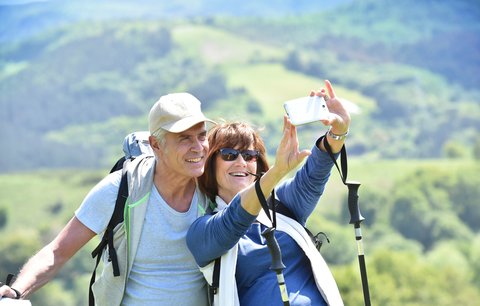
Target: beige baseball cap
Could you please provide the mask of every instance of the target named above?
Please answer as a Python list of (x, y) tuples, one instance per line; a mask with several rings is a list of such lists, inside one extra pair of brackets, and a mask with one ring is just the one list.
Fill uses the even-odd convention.
[(217, 123), (205, 117), (201, 110), (201, 102), (194, 96), (188, 93), (172, 93), (163, 96), (157, 101), (151, 109), (149, 115), (149, 131), (152, 134), (161, 128), (173, 133), (178, 133), (184, 131), (201, 122), (210, 122), (214, 124)]

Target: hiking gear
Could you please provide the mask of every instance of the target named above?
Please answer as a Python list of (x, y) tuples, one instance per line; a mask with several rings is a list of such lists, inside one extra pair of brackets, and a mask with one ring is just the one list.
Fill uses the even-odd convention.
[(259, 155), (259, 152), (255, 150), (238, 150), (230, 148), (223, 148), (219, 150), (219, 151), (221, 158), (225, 161), (235, 161), (238, 157), (240, 154), (244, 160), (244, 161), (249, 162), (256, 162)]
[(131, 161), (142, 154), (153, 155), (153, 153), (148, 140), (149, 132), (143, 131), (139, 131), (127, 135), (124, 140), (123, 147), (124, 154), (114, 165), (110, 171), (112, 173), (118, 170), (122, 169), (122, 176), (116, 201), (114, 211), (105, 231), (100, 243), (97, 246), (92, 252), (92, 257), (97, 259), (90, 281), (89, 290), (89, 305), (94, 305), (94, 296), (92, 288), (96, 277), (96, 271), (105, 248), (108, 246), (108, 262), (111, 262), (114, 277), (120, 275), (120, 271), (117, 254), (114, 245), (114, 230), (117, 225), (124, 221), (124, 207), (129, 194), (128, 189), (127, 171), (128, 165)]
[(149, 115), (149, 130), (152, 135), (160, 129), (163, 129), (173, 133), (178, 133), (184, 131), (201, 122), (210, 122), (216, 124), (215, 122), (205, 117), (201, 110), (201, 102), (194, 96), (188, 93), (172, 93), (161, 97), (154, 105), (151, 109)]
[[(281, 231), (280, 236), (288, 235), (292, 243), (296, 243), (307, 257), (310, 263), (306, 269), (310, 269), (313, 274), (314, 284), (317, 294), (321, 296), (323, 300), (331, 305), (343, 305), (336, 283), (318, 249), (327, 238), (321, 232), (316, 235), (316, 237), (309, 232), (289, 208), (276, 198), (273, 201), (270, 195), (267, 200), (270, 211), (275, 210), (277, 222), (276, 227), (277, 231), (275, 236), (278, 238), (278, 230)], [(235, 246), (222, 255), (219, 259), (201, 263), (201, 269), (210, 286), (211, 299), (215, 305), (227, 306), (236, 305), (233, 293), (237, 294), (236, 288), (231, 285), (230, 280), (236, 281), (235, 274), (235, 264), (237, 259), (231, 253), (235, 250), (240, 256), (240, 251), (236, 243)], [(318, 147), (313, 147), (313, 152), (322, 156), (320, 163), (317, 158), (314, 159), (319, 166), (328, 164), (328, 171), (316, 170), (315, 173), (324, 172), (329, 175), (333, 163), (327, 153), (319, 150)], [(255, 219), (261, 223), (261, 228), (257, 231), (258, 235), (253, 238), (256, 241), (265, 241), (260, 235), (265, 228), (272, 226), (272, 221), (269, 220), (263, 209)], [(217, 196), (215, 200), (218, 207), (217, 212), (228, 206), (222, 199)], [(276, 274), (268, 280), (274, 285), (277, 286)], [(281, 296), (279, 291), (275, 291), (275, 301), (280, 302)], [(219, 280), (215, 282), (215, 276), (220, 274)], [(257, 178), (261, 176), (254, 173), (249, 173)], [(315, 169), (312, 163), (310, 169)], [(262, 270), (268, 275), (270, 272)], [(290, 261), (284, 263), (288, 266)], [(310, 237), (316, 240), (312, 241)], [(267, 247), (266, 243), (263, 247)], [(220, 261), (220, 265), (216, 264)], [(264, 268), (268, 269), (268, 265)], [(297, 217), (302, 218), (301, 215)], [(216, 268), (218, 265), (220, 269)]]
[[(15, 297), (12, 299), (20, 299), (21, 295), (21, 293), (19, 291), (9, 285), (11, 284), (14, 277), (14, 275), (12, 274), (8, 274), (6, 278), (4, 286), (5, 285), (9, 287), (9, 288), (15, 292)], [(2, 284), (0, 281), (0, 286), (1, 288)], [(0, 298), (1, 300), (1, 295)]]
[(20, 299), (21, 295), (21, 293), (19, 291), (12, 287), (9, 288), (14, 291), (16, 295), (14, 298), (15, 299)]
[(290, 306), (287, 290), (283, 273), (285, 266), (282, 261), (281, 252), (277, 241), (274, 236), (275, 228), (271, 227), (266, 229), (266, 230), (262, 232), (262, 236), (265, 237), (272, 259), (272, 264), (270, 269), (276, 272), (277, 278), (282, 300), (284, 306)]
[[(325, 261), (310, 239), (304, 227), (294, 219), (277, 212), (277, 220), (276, 229), (288, 235), (295, 241), (305, 254), (309, 260), (315, 282), (319, 292), (327, 303), (331, 306), (344, 306), (334, 278)], [(218, 271), (218, 279), (215, 288), (215, 294), (211, 296), (212, 306), (238, 306), (239, 302), (236, 279), (235, 275), (236, 273), (238, 250), (238, 243), (220, 257), (218, 261), (221, 267)], [(212, 261), (207, 265), (200, 268), (206, 279), (209, 285), (214, 286), (215, 282), (215, 265), (216, 261)], [(257, 216), (256, 220), (267, 227), (271, 226), (271, 222), (263, 210)], [(216, 200), (220, 210), (227, 205), (218, 196)]]
[(6, 286), (10, 286), (11, 283), (13, 279), (14, 275), (12, 274), (8, 274), (6, 278), (5, 284)]
[[(156, 162), (154, 157), (149, 155), (142, 155), (129, 163), (126, 173), (127, 177), (129, 195), (126, 200), (124, 212), (124, 221), (119, 223), (113, 230), (113, 245), (117, 255), (117, 261), (119, 270), (119, 276), (115, 276), (113, 261), (109, 257), (110, 249), (108, 246), (96, 256), (101, 256), (103, 264), (102, 272), (91, 286), (90, 305), (120, 305), (123, 298), (128, 279), (131, 271), (140, 241), (141, 234), (144, 226), (144, 222), (147, 211), (148, 203), (153, 186), (153, 178), (155, 171)], [(197, 193), (197, 217), (204, 214), (206, 205), (206, 199), (204, 195)]]
[[(371, 306), (370, 298), (364, 252), (360, 224), (365, 218), (361, 215), (360, 208), (358, 204), (358, 189), (361, 183), (352, 181), (347, 181), (347, 173), (348, 169), (347, 164), (347, 157), (345, 145), (341, 148), (341, 171), (332, 153), (331, 148), (326, 139), (326, 134), (316, 142), (323, 141), (325, 148), (330, 156), (333, 160), (342, 180), (343, 184), (347, 186), (348, 190), (348, 206), (351, 218), (349, 223), (354, 225), (356, 241), (357, 241), (357, 250), (360, 269), (365, 306)], [(330, 129), (329, 131), (326, 133), (330, 133)]]
[(122, 202), (125, 207), (121, 216), (123, 220), (114, 227), (109, 234), (105, 233), (99, 245), (92, 253), (92, 257), (97, 257), (97, 263), (102, 257), (104, 266), (101, 274), (98, 279), (95, 279), (95, 268), (92, 274), (89, 296), (89, 305), (120, 305), (126, 285), (128, 274), (131, 268), (135, 252), (136, 252), (146, 210), (149, 196), (153, 182), (153, 177), (155, 166), (155, 158), (146, 154), (144, 158), (137, 158), (129, 165), (128, 169), (125, 173), (126, 180), (130, 186), (126, 188), (131, 194)]
[[(310, 235), (306, 232), (306, 228), (295, 220), (282, 214), (277, 214), (277, 219), (276, 230), (286, 233), (296, 242), (303, 251), (309, 260), (317, 288), (324, 299), (330, 306), (342, 306), (344, 305), (338, 288), (335, 280), (326, 262), (310, 238)], [(268, 224), (269, 220), (265, 213), (262, 210), (256, 220), (263, 224)]]
[[(275, 205), (273, 205), (272, 218), (270, 215), (270, 211), (266, 200), (261, 189), (260, 184), (260, 179), (257, 179), (255, 183), (255, 188), (258, 199), (260, 202), (263, 209), (268, 217), (272, 223), (272, 226), (264, 230), (261, 234), (267, 241), (267, 245), (271, 255), (272, 259), (272, 264), (270, 267), (271, 270), (275, 271), (279, 287), (282, 300), (284, 306), (290, 306), (287, 290), (283, 273), (285, 266), (282, 261), (282, 255), (277, 241), (274, 235), (275, 231), (276, 223), (276, 218)], [(275, 200), (275, 194), (273, 188), (271, 198)]]
[(354, 225), (355, 232), (357, 244), (358, 257), (361, 275), (364, 298), (364, 302), (366, 306), (370, 306), (370, 299), (368, 285), (368, 281), (364, 253), (360, 223), (365, 219), (361, 215), (358, 203), (358, 190), (360, 183), (349, 182), (347, 186), (349, 191), (348, 196), (348, 202), (349, 210), (351, 215), (351, 219), (349, 223)]
[[(270, 196), (267, 200), (269, 209), (270, 208), (272, 208), (274, 204), (275, 206), (275, 213), (280, 214), (290, 218), (298, 222), (298, 221), (295, 216), (290, 210), (287, 206), (277, 199), (276, 198), (273, 202), (271, 197)], [(320, 231), (315, 235), (305, 226), (303, 226), (303, 227), (315, 246), (318, 252), (319, 251), (320, 252), (324, 242), (324, 239), (327, 243), (331, 243), (328, 237), (325, 233)], [(326, 238), (320, 238), (320, 234), (321, 235)]]

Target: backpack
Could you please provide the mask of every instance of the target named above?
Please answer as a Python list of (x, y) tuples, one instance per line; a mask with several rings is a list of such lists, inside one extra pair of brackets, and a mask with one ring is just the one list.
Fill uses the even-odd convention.
[(113, 243), (113, 231), (116, 226), (124, 220), (124, 209), (126, 201), (128, 197), (127, 165), (134, 159), (142, 154), (153, 155), (153, 152), (149, 144), (148, 138), (150, 134), (148, 131), (139, 131), (127, 135), (124, 140), (123, 147), (124, 154), (113, 166), (110, 171), (110, 173), (121, 170), (122, 172), (122, 176), (116, 201), (114, 211), (100, 242), (91, 254), (94, 259), (96, 258), (96, 263), (91, 278), (89, 288), (89, 305), (94, 306), (94, 297), (92, 287), (96, 277), (96, 271), (104, 250), (108, 245), (108, 260), (112, 261), (114, 277), (120, 275), (116, 252)]

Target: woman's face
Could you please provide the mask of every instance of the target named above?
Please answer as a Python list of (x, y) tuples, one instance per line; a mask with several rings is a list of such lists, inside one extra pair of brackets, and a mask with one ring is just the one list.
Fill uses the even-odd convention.
[(237, 193), (251, 184), (255, 181), (255, 177), (247, 172), (256, 173), (257, 169), (257, 159), (254, 155), (259, 153), (250, 146), (248, 150), (240, 150), (237, 148), (222, 148), (216, 155), (216, 173), (215, 173), (218, 186), (218, 195), (227, 203), (229, 203)]

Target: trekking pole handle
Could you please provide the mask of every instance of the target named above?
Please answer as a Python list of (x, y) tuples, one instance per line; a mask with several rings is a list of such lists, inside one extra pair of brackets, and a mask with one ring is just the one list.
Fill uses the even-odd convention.
[(262, 236), (266, 239), (267, 245), (271, 255), (272, 259), (272, 264), (269, 269), (276, 271), (277, 272), (282, 272), (284, 268), (285, 270), (285, 265), (283, 264), (282, 259), (281, 251), (277, 242), (274, 235), (275, 230), (274, 226), (266, 229), (262, 232)]
[(282, 271), (286, 268), (282, 261), (282, 257), (280, 248), (276, 239), (274, 235), (275, 230), (274, 226), (266, 229), (262, 232), (262, 236), (266, 239), (267, 245), (272, 258), (272, 265), (269, 267), (276, 272), (277, 279), (280, 291), (281, 298), (284, 306), (290, 306), (286, 285)]
[(346, 184), (348, 188), (348, 206), (351, 218), (349, 223), (352, 224), (358, 224), (364, 220), (366, 219), (361, 215), (361, 214), (358, 202), (358, 190), (361, 184), (358, 182), (346, 182)]

